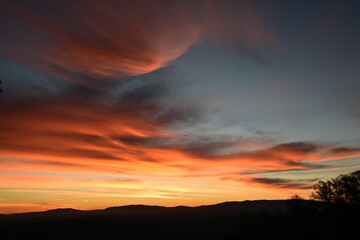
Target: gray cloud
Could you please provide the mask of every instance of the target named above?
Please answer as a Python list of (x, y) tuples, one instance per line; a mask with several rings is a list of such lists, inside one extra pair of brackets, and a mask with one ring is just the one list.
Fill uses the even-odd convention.
[(279, 188), (298, 189), (312, 189), (313, 187), (313, 183), (320, 179), (317, 178), (311, 179), (294, 180), (279, 178), (264, 178), (259, 177), (255, 178), (252, 178), (248, 181), (252, 183), (257, 183), (265, 185), (272, 187)]

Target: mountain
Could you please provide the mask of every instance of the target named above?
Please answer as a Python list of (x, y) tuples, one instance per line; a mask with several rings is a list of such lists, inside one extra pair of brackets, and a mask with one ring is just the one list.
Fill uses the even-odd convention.
[(180, 206), (176, 207), (170, 207), (139, 205), (133, 205), (114, 207), (98, 210), (84, 211), (72, 209), (57, 209), (40, 212), (35, 212), (5, 215), (0, 215), (0, 232), (3, 239), (261, 239), (273, 237), (279, 238), (304, 239), (336, 239), (343, 239), (354, 236), (360, 228), (359, 222), (352, 220), (358, 217), (360, 212), (358, 206), (350, 206), (330, 205), (318, 202), (302, 200), (256, 200), (258, 201), (228, 202), (211, 205), (195, 207)]

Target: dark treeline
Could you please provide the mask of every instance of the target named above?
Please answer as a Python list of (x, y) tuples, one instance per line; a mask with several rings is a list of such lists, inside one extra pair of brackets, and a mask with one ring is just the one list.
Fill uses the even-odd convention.
[(358, 220), (360, 209), (358, 205), (341, 205), (314, 201), (293, 199), (294, 200), (266, 200), (223, 203), (209, 206), (193, 207), (175, 207), (171, 208), (139, 205), (109, 208), (104, 210), (82, 211), (71, 209), (61, 209), (35, 213), (0, 215), (0, 239), (271, 239), (355, 239), (358, 235), (360, 224)]

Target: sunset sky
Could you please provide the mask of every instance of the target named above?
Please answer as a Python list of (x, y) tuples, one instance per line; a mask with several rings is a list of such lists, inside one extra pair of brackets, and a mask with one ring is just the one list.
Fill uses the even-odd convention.
[(284, 199), (296, 193), (307, 198), (315, 182), (360, 169), (360, 1), (311, 0), (307, 1), (267, 0), (246, 1), (224, 0), (62, 0), (4, 0), (0, 6), (0, 110), (0, 213), (35, 211), (59, 208), (93, 209), (132, 204), (145, 204), (169, 206), (185, 205), (194, 206), (222, 202), (261, 199)]

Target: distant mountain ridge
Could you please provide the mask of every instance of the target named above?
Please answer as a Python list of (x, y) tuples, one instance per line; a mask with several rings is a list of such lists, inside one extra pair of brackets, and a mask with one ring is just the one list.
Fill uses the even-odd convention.
[[(136, 204), (130, 205), (116, 206), (108, 207), (103, 209), (87, 210), (81, 210), (70, 208), (59, 208), (41, 211), (18, 213), (4, 214), (0, 214), (1, 217), (6, 216), (18, 216), (32, 214), (43, 214), (47, 215), (51, 214), (58, 215), (56, 214), (85, 213), (115, 212), (122, 212), (145, 210), (143, 211), (154, 210), (160, 210), (168, 211), (182, 209), (187, 209), (191, 210), (198, 209), (220, 209), (218, 208), (226, 209), (230, 208), (234, 210), (249, 211), (269, 210), (284, 207), (288, 207), (288, 202), (294, 200), (246, 200), (244, 201), (229, 201), (210, 205), (190, 206), (185, 206), (183, 205), (171, 207), (152, 205)], [(307, 201), (305, 200), (296, 200), (299, 201)]]
[(111, 239), (115, 238), (128, 240), (147, 239), (167, 239), (171, 240), (184, 239), (204, 239), (208, 240), (223, 239), (266, 239), (270, 238), (283, 239), (350, 239), (357, 235), (360, 223), (356, 220), (360, 214), (360, 206), (352, 206), (336, 205), (306, 200), (253, 200), (255, 201), (228, 202), (194, 207), (180, 206), (172, 207), (141, 205), (131, 205), (110, 207), (96, 210), (55, 209), (39, 212), (20, 213), (5, 215), (0, 215), (0, 233), (1, 239)]

